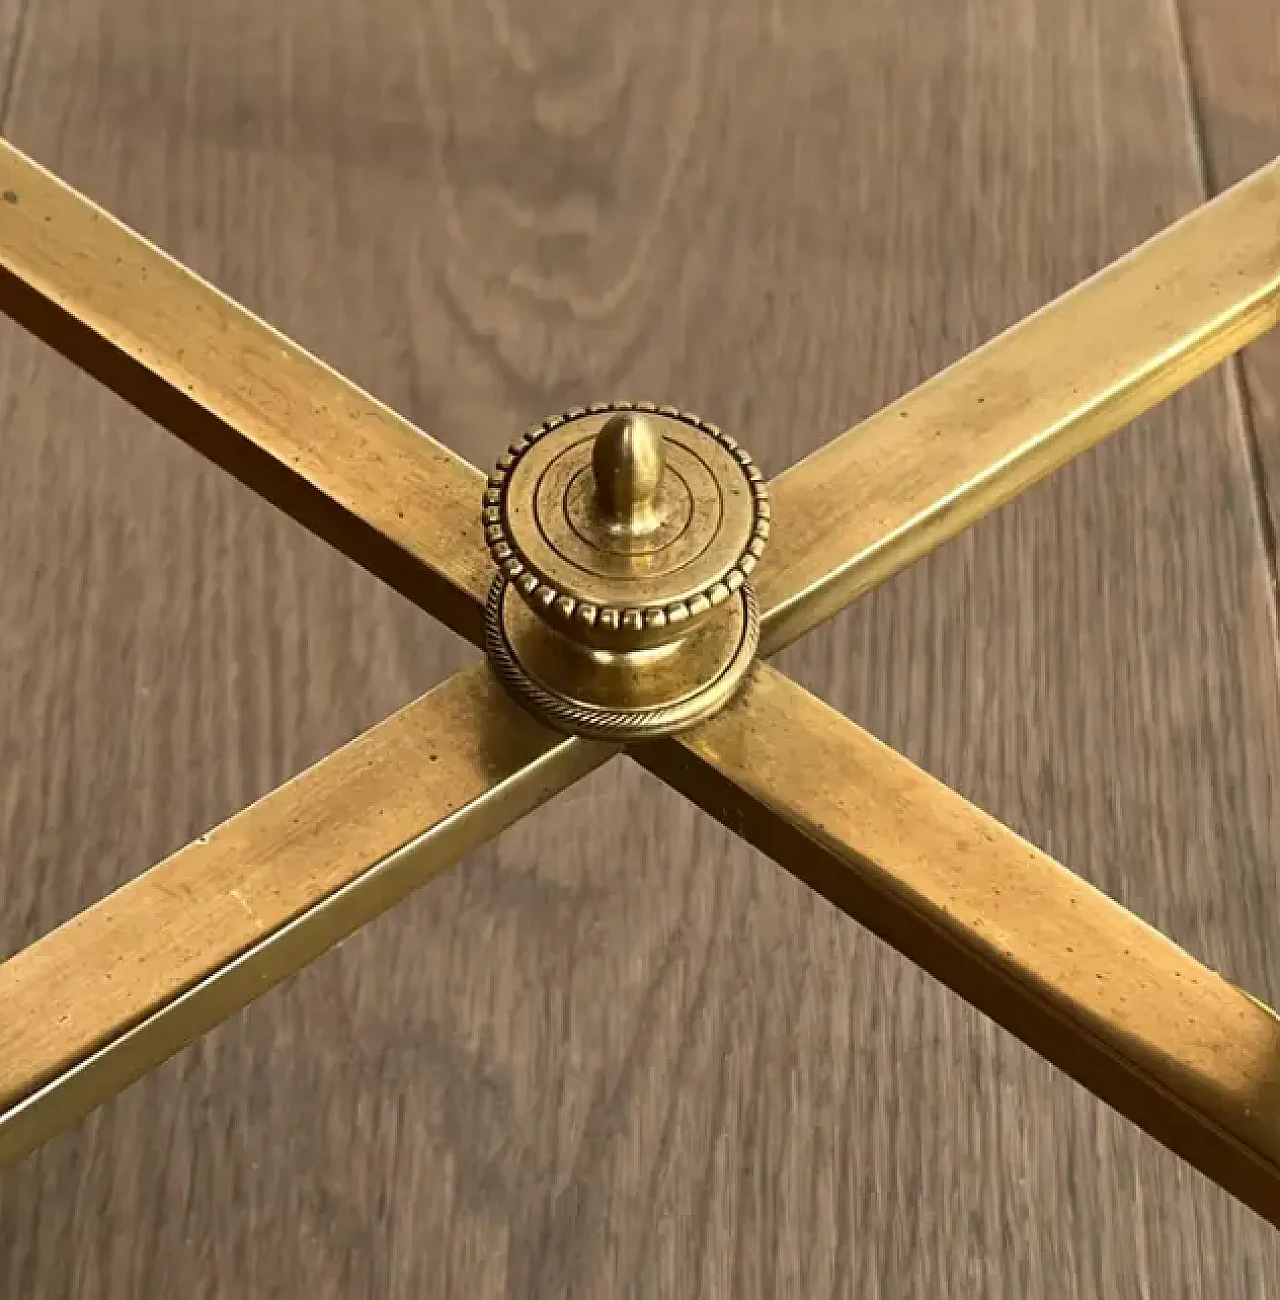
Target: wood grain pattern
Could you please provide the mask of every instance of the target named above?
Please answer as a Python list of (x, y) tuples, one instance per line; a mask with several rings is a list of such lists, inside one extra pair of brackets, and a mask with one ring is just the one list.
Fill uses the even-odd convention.
[(475, 644), (480, 640), (491, 569), (475, 504), (484, 484), (483, 474), (209, 285), (6, 142), (0, 148), (0, 310), (42, 341), (308, 529)]
[[(47, 0), (32, 6), (6, 133), (30, 152), (464, 455), (488, 461), (523, 423), (584, 397), (651, 395), (715, 417), (777, 470), (1145, 237), (1202, 199), (1175, 16), (1169, 0), (908, 0), (474, 4), (461, 0), (288, 3)], [(959, 1002), (634, 768), (615, 763), (0, 1180), (0, 1294), (20, 1296), (877, 1296), (1214, 1297), (1265, 1294), (1280, 1270), (1276, 1234)], [(1217, 374), (880, 591), (785, 656), (806, 684), (1256, 994), (1279, 997), (1277, 684), (1265, 569), (1236, 409)], [(5, 871), (0, 946), (16, 948), (465, 661), (458, 643), (7, 326), (0, 336), (0, 859)]]
[(458, 674), (0, 964), (0, 1160), (6, 1165), (30, 1152), (389, 908), (618, 752), (552, 731), (519, 708), (482, 661)]

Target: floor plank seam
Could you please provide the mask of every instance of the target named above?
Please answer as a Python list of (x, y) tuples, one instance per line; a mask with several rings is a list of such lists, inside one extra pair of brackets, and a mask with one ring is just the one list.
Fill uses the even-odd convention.
[(10, 113), (21, 62), (25, 49), (32, 0), (19, 0), (19, 6), (13, 23), (11, 47), (0, 85), (0, 134), (7, 134)]
[(1232, 404), (1236, 409), (1251, 480), (1253, 503), (1266, 566), (1270, 617), (1278, 667), (1280, 667), (1280, 563), (1277, 552), (1277, 535), (1267, 490), (1261, 447), (1257, 432), (1250, 389), (1241, 358), (1237, 355), (1228, 361), (1228, 386)]
[[(1258, 435), (1252, 395), (1240, 354), (1235, 354), (1224, 365), (1228, 400), (1235, 413), (1250, 481), (1251, 494), (1266, 575), (1268, 606), (1276, 664), (1280, 672), (1280, 564), (1277, 553), (1277, 534), (1267, 490), (1264, 462)], [(1211, 160), (1206, 125), (1184, 7), (1185, 0), (1169, 0), (1177, 57), (1187, 110), (1188, 128), (1200, 192), (1199, 201), (1206, 201), (1218, 193), (1220, 188)]]

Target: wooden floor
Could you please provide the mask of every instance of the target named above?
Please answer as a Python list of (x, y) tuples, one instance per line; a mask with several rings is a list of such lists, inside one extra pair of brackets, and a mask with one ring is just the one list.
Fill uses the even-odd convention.
[[(776, 471), (1280, 151), (1280, 10), (1259, 0), (359, 0), (0, 0), (0, 98), (8, 137), (469, 457), (487, 463), (522, 424), (581, 399), (647, 394), (715, 417)], [(249, 1297), (512, 1297), (1240, 1298), (1280, 1295), (1280, 1236), (640, 770), (618, 761), (0, 1179), (0, 1296), (17, 1300)], [(1274, 550), (1280, 511), (1280, 338), (1272, 338), (875, 594), (785, 657), (805, 683), (1260, 996), (1280, 1000), (1280, 708)], [(472, 652), (8, 325), (0, 329), (0, 957), (15, 950), (470, 659)]]

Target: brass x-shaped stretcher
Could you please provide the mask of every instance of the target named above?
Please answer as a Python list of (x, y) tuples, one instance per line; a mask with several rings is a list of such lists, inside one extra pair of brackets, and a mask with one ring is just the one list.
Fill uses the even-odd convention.
[[(795, 466), (769, 484), (773, 532), (753, 578), (761, 618), (758, 662), (729, 704), (690, 730), (629, 747), (629, 754), (1275, 1224), (1280, 1224), (1280, 1019), (1136, 917), (761, 661), (1249, 342), (1280, 319), (1280, 161), (1276, 161)], [(455, 676), (0, 965), (0, 1164), (23, 1156), (476, 847), (618, 753), (617, 744), (562, 734), (522, 709), (482, 661)], [(493, 569), (480, 512), (487, 478), (13, 149), (0, 141), (0, 308), (118, 394), (472, 643), (482, 645)]]

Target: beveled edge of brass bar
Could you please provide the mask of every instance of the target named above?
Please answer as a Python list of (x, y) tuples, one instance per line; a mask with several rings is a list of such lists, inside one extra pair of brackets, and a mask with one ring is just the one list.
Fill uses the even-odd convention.
[[(19, 1161), (57, 1133), (75, 1124), (124, 1089), (317, 958), (434, 875), (428, 831), (420, 837), (369, 868), (354, 881), (319, 900), (310, 910), (284, 925), (101, 1046), (0, 1113), (0, 1167)], [(461, 843), (456, 856), (460, 857), (484, 839)]]
[[(413, 725), (441, 692), (463, 693), (464, 713), (493, 708), (495, 724), (506, 715), (520, 724), (503, 741), (513, 751), (482, 778), (492, 782), (478, 795), (447, 795), (457, 806), (390, 852), (350, 874), (333, 889), (316, 893), (300, 912), (289, 914), (239, 951), (205, 962), (212, 967), (193, 983), (178, 983), (146, 1013), (107, 1027), (87, 1051), (72, 1050), (71, 1059), (37, 1071), (19, 1095), (0, 1099), (0, 1166), (16, 1161), (362, 926), (466, 854), (605, 762), (617, 749), (549, 732), (509, 703), (482, 661), (454, 677), (161, 863), (130, 884), (164, 872), (226, 830), (252, 817), (267, 823), (254, 831), (268, 854), (297, 827), (298, 809), (288, 805), (312, 773), (349, 757), (374, 734), (396, 725)], [(96, 912), (130, 905), (127, 884), (0, 965), (0, 982), (8, 965), (26, 958)], [(233, 884), (225, 882), (217, 891), (250, 906)], [(191, 937), (164, 938), (183, 952)], [(86, 955), (84, 977), (92, 978), (92, 952)], [(163, 892), (184, 893), (177, 880)]]
[[(490, 575), (477, 513), (486, 478), (476, 467), (407, 421), (0, 137), (0, 185), (10, 197), (0, 205), (0, 311), (219, 467), (476, 646), (483, 642), (483, 608)], [(307, 425), (327, 427), (329, 438), (323, 445)], [(407, 487), (420, 478), (422, 490), (406, 497)]]
[(1280, 322), (1280, 164), (1276, 159), (892, 403), (788, 468), (771, 482), (775, 536), (754, 577), (763, 610), (762, 654), (771, 655), (1161, 401)]
[[(1271, 1008), (1203, 967), (1164, 936), (776, 671), (759, 664), (740, 704), (688, 734), (630, 750), (636, 760), (999, 1024), (1087, 1089), (1274, 1224), (1280, 1227), (1280, 1020)], [(952, 851), (960, 857), (985, 836), (989, 850), (1047, 873), (1073, 891), (1071, 916), (1088, 907), (1091, 925), (1163, 945), (1170, 964), (1142, 1033), (1128, 1023), (1143, 1012), (1136, 999), (1123, 1015), (1101, 1011), (1084, 955), (1073, 985), (1053, 982), (1053, 961), (1020, 966), (1016, 928), (1008, 905), (982, 929), (964, 920), (960, 905), (947, 906), (945, 892), (920, 894), (909, 863), (921, 824), (920, 790), (946, 814), (962, 807), (972, 824)], [(903, 859), (874, 861), (865, 821), (854, 832), (837, 823), (856, 814), (833, 806), (832, 786), (846, 793), (877, 777), (878, 805), (892, 821), (899, 803), (909, 799), (911, 830), (902, 829)], [(1180, 998), (1191, 1009), (1194, 989), (1210, 989), (1214, 1013), (1179, 1025)], [(1130, 949), (1121, 944), (1108, 956), (1116, 979), (1137, 978)], [(807, 773), (807, 792), (781, 789), (790, 770)], [(842, 747), (839, 762), (825, 748), (812, 764), (803, 759), (826, 738)], [(980, 887), (993, 900), (1002, 892), (994, 876)], [(1171, 1034), (1182, 1051), (1168, 1050)]]

